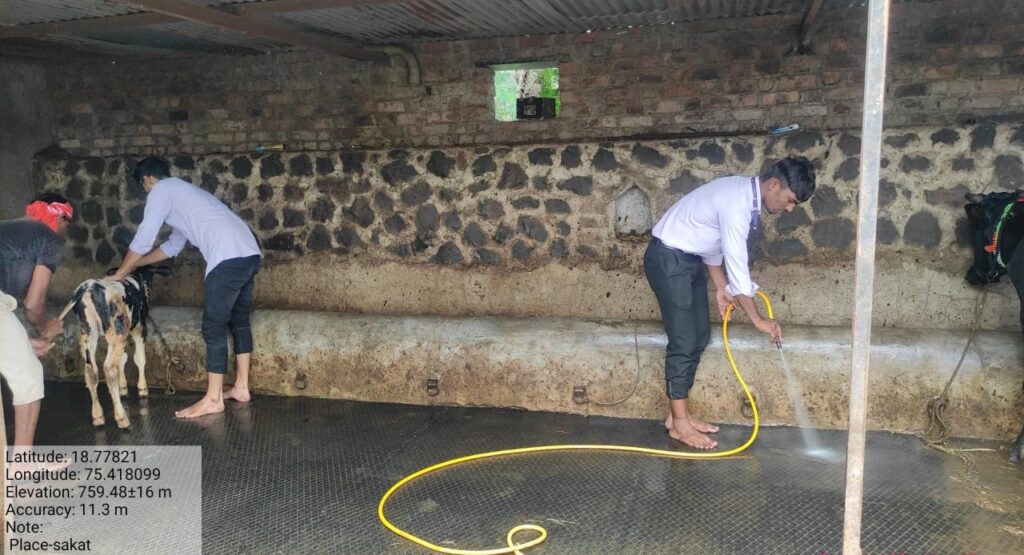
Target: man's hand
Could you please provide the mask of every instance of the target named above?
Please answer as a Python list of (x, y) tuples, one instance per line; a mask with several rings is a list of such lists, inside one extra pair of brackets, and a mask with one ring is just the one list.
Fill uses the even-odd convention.
[(139, 266), (143, 255), (130, 250), (128, 250), (125, 255), (124, 259), (122, 263), (115, 273), (111, 275), (98, 278), (98, 279), (103, 280), (120, 282), (127, 278), (136, 267)]
[(41, 338), (46, 341), (49, 341), (63, 333), (64, 329), (62, 320), (55, 318), (53, 318), (44, 325), (40, 331)]
[(718, 289), (716, 292), (716, 299), (719, 311), (720, 311), (720, 316), (724, 319), (726, 310), (729, 305), (734, 302), (734, 297), (728, 293), (725, 289)]
[(761, 332), (770, 335), (770, 343), (774, 346), (778, 345), (782, 338), (781, 326), (773, 319), (766, 319), (762, 318), (754, 322), (755, 327)]
[(54, 346), (54, 342), (40, 338), (29, 338), (34, 352), (37, 357), (41, 357), (48, 353)]

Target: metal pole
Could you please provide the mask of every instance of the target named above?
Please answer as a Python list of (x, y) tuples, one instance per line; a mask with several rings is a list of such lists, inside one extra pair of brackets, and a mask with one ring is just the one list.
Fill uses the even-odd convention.
[[(6, 514), (8, 506), (6, 496), (6, 491), (8, 483), (7, 478), (7, 473), (6, 460), (10, 451), (7, 444), (6, 426), (3, 405), (3, 397), (0, 392), (0, 443), (3, 449), (3, 454), (0, 460), (0, 492), (0, 512), (3, 516), (0, 520), (0, 546), (4, 545), (6, 541), (6, 524), (9, 521)], [(1, 546), (0, 551), (4, 551)], [(1, 291), (0, 295), (4, 295)]]
[(861, 175), (857, 237), (855, 305), (853, 320), (852, 366), (850, 385), (847, 462), (843, 546), (843, 555), (861, 555), (861, 521), (863, 505), (863, 475), (865, 451), (867, 401), (877, 216), (879, 179), (888, 33), (889, 0), (870, 0), (868, 11), (868, 26), (860, 170)]

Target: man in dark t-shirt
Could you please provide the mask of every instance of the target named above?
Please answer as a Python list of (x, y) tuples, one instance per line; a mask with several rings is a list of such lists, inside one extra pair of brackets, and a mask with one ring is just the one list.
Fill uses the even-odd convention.
[(54, 274), (62, 259), (64, 243), (63, 239), (44, 224), (26, 217), (14, 220), (0, 222), (0, 290), (17, 298), (23, 298), (29, 287), (36, 266), (43, 266)]
[[(52, 340), (64, 330), (60, 320), (48, 317), (45, 304), (47, 290), (53, 275), (62, 259), (64, 246), (63, 236), (74, 210), (63, 196), (45, 193), (27, 206), (25, 218), (0, 222), (0, 373), (10, 387), (15, 413), (15, 449), (28, 450), (33, 444), (43, 393), (43, 369), (38, 357), (52, 349)], [(18, 306), (18, 299), (22, 299), (25, 318), (34, 332), (33, 338), (14, 313)]]

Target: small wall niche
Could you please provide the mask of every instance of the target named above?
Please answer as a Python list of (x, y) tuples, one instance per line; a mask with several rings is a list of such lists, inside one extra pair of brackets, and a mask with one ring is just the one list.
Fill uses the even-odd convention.
[(648, 194), (636, 185), (632, 185), (618, 196), (614, 202), (615, 233), (618, 240), (644, 240), (649, 236), (654, 224), (650, 200)]

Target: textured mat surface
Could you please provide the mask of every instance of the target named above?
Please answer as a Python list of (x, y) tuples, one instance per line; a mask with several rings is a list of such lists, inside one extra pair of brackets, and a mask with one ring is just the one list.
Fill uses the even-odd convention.
[[(419, 468), (456, 456), (513, 447), (559, 443), (620, 443), (678, 450), (659, 422), (489, 409), (407, 406), (310, 399), (259, 397), (250, 405), (230, 404), (225, 414), (192, 421), (175, 421), (172, 412), (199, 398), (193, 393), (166, 396), (157, 390), (149, 401), (138, 401), (133, 390), (127, 403), (133, 424), (129, 432), (116, 429), (109, 414), (104, 429), (90, 426), (88, 394), (83, 386), (48, 383), (37, 439), (39, 444), (104, 445), (203, 445), (203, 553), (425, 553), (384, 529), (376, 520), (376, 502), (389, 485)], [(610, 453), (539, 454), (471, 463), (424, 478), (404, 488), (389, 506), (389, 517), (403, 528), (437, 543), (471, 549), (503, 546), (505, 532), (517, 523), (532, 522), (547, 526), (551, 538), (533, 553), (744, 553), (815, 554), (841, 552), (845, 433), (817, 432), (824, 447), (836, 454), (832, 460), (808, 456), (799, 429), (770, 427), (741, 457), (722, 461), (680, 461)], [(998, 452), (974, 454), (970, 472), (960, 459), (923, 448), (915, 437), (872, 432), (868, 440), (863, 537), (864, 553), (1024, 553), (1024, 470), (1004, 463), (1006, 452), (997, 444), (984, 444)], [(740, 444), (750, 429), (730, 426), (718, 435), (723, 447)]]

